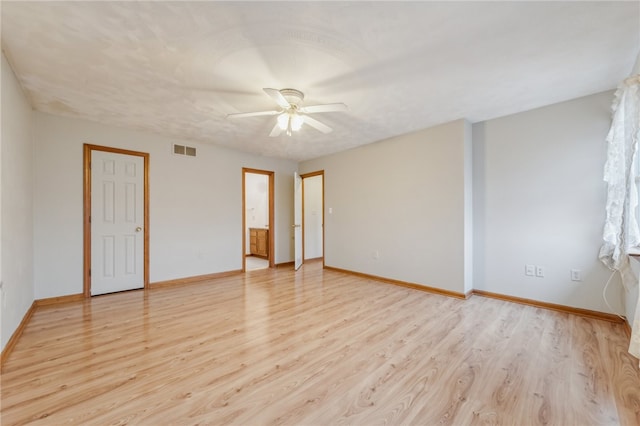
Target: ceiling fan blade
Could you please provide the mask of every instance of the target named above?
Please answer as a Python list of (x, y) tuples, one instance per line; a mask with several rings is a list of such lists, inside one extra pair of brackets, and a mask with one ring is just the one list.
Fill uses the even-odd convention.
[(317, 120), (314, 119), (306, 115), (305, 115), (303, 116), (302, 116), (305, 123), (316, 129), (321, 132), (326, 134), (332, 132), (333, 129)]
[(280, 135), (282, 131), (282, 130), (277, 122), (276, 123), (271, 132), (269, 135), (271, 137), (276, 137)]
[(345, 111), (349, 108), (343, 103), (334, 103), (332, 104), (328, 104), (314, 105), (301, 108), (300, 110), (305, 113), (313, 113), (334, 112)]
[(292, 107), (290, 104), (285, 98), (279, 90), (271, 88), (263, 88), (264, 92), (272, 98), (280, 107), (284, 109), (288, 109)]
[(235, 113), (227, 114), (226, 118), (242, 118), (258, 116), (271, 116), (279, 114), (279, 111), (273, 110), (269, 111), (250, 112), (242, 113)]

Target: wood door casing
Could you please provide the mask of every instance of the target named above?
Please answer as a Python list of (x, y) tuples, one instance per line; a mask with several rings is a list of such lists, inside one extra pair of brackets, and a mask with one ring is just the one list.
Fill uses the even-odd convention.
[(268, 175), (268, 189), (269, 193), (268, 200), (268, 215), (269, 213), (268, 227), (270, 236), (267, 242), (267, 258), (269, 262), (269, 268), (274, 267), (275, 263), (275, 229), (274, 206), (274, 198), (275, 172), (271, 171), (243, 167), (242, 170), (242, 253), (242, 272), (246, 271), (246, 267), (245, 263), (247, 238), (246, 209), (246, 196), (245, 177), (246, 173)]
[(318, 176), (322, 176), (321, 193), (322, 217), (321, 216), (322, 230), (322, 262), (323, 268), (325, 265), (325, 216), (324, 212), (325, 208), (324, 191), (324, 170), (319, 170), (317, 171), (311, 172), (299, 175), (302, 179), (302, 261), (304, 264), (304, 245), (305, 235), (304, 228), (305, 230), (304, 218), (305, 214), (304, 203), (305, 194), (304, 189), (304, 179)]
[(149, 287), (149, 236), (150, 232), (149, 221), (149, 153), (135, 151), (89, 144), (84, 144), (83, 147), (83, 293), (86, 298), (91, 296), (91, 198), (91, 157), (92, 151), (102, 151), (128, 155), (141, 156), (144, 160), (144, 213), (143, 241), (144, 247), (143, 251), (144, 285), (145, 289)]

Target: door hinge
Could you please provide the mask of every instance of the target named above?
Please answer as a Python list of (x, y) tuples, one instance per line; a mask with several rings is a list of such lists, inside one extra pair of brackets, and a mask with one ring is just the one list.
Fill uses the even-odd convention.
[(91, 269), (89, 269), (88, 274), (90, 278), (91, 276)]

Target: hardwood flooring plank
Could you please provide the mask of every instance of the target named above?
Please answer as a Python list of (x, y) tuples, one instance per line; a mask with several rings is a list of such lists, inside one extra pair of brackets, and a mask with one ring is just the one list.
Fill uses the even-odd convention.
[(259, 425), (392, 424), (449, 425), (640, 424), (640, 374), (635, 360), (626, 352), (627, 338), (620, 325), (479, 296), (461, 300), (396, 286), (323, 268), (318, 263), (305, 265), (299, 272), (284, 268), (263, 270), (197, 283), (95, 297), (87, 301), (37, 307), (2, 369), (2, 425), (211, 424)]
[(559, 401), (572, 397), (571, 379), (566, 377), (567, 372), (571, 372), (571, 341), (570, 330), (563, 326), (569, 319), (569, 315), (561, 313), (555, 313), (548, 316), (550, 323), (545, 330), (539, 349), (542, 357), (547, 362), (537, 364), (539, 372), (535, 375), (537, 382), (534, 386), (534, 395), (540, 401), (537, 418), (539, 424), (568, 424), (581, 418), (581, 410), (573, 405), (568, 405), (565, 409), (561, 409), (554, 401)]
[(618, 424), (618, 417), (612, 393), (607, 379), (606, 366), (601, 357), (600, 341), (597, 336), (597, 323), (583, 318), (573, 318), (572, 343), (578, 356), (572, 364), (572, 391), (581, 391), (577, 393), (582, 401), (582, 412), (588, 424)]
[[(473, 341), (480, 336), (472, 331), (477, 327), (483, 327), (495, 320), (490, 308), (486, 315), (474, 319), (456, 314), (448, 321), (443, 323), (442, 318), (447, 312), (441, 312), (423, 328), (425, 332), (416, 337), (425, 345), (418, 345), (407, 358), (394, 363), (375, 387), (378, 397), (384, 397), (386, 392), (382, 384), (393, 386), (387, 391), (399, 397), (403, 402), (402, 406), (397, 405), (385, 413), (383, 404), (379, 404), (381, 408), (368, 414), (363, 420), (364, 424), (374, 421), (378, 418), (385, 418), (387, 423), (395, 423), (436, 422), (440, 419), (451, 417), (449, 411), (458, 406), (461, 399), (459, 394), (450, 399), (449, 392), (445, 392), (433, 385), (441, 381), (446, 381), (448, 385), (468, 385), (469, 366), (466, 361), (462, 364), (455, 365), (451, 363), (448, 354), (457, 353), (464, 353), (467, 359), (474, 350)], [(452, 377), (459, 374), (465, 377), (459, 382)], [(453, 305), (450, 309), (461, 301), (452, 301)], [(429, 333), (435, 329), (437, 334)]]

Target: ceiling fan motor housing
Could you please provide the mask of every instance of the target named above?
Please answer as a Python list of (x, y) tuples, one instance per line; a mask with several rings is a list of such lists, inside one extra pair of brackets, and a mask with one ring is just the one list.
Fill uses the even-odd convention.
[(289, 88), (285, 88), (280, 90), (280, 92), (287, 101), (293, 106), (297, 109), (301, 104), (304, 98), (304, 93), (298, 90)]

